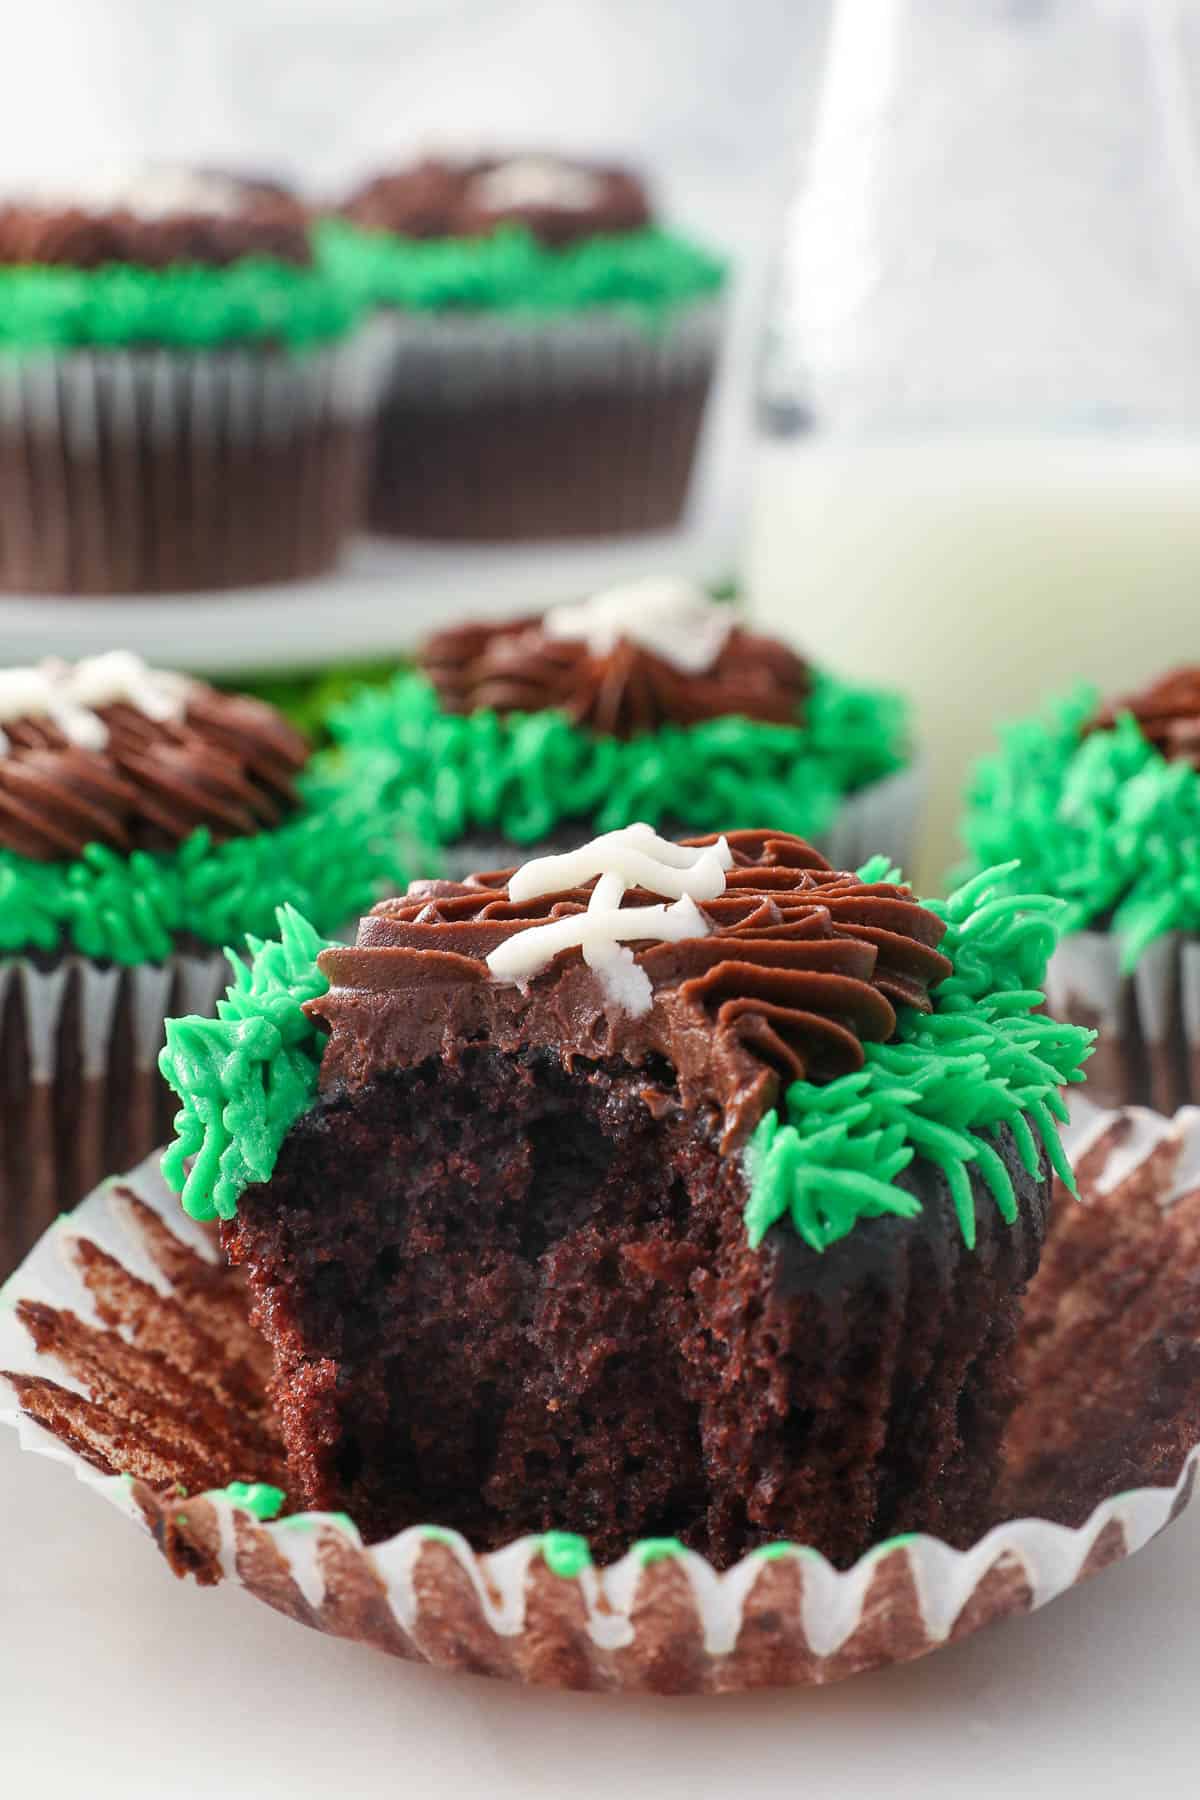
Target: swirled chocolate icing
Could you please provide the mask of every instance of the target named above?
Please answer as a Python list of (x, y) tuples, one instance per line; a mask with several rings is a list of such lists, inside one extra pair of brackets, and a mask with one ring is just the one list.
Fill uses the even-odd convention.
[[(653, 1109), (675, 1104), (712, 1111), (725, 1151), (741, 1143), (783, 1086), (794, 1080), (826, 1081), (862, 1066), (864, 1043), (886, 1041), (895, 1029), (897, 1004), (929, 1010), (929, 989), (951, 972), (938, 947), (945, 925), (904, 887), (836, 872), (804, 840), (764, 830), (729, 834), (733, 861), (722, 896), (699, 904), (708, 933), (680, 941), (634, 943), (632, 953), (651, 984), (652, 1003), (636, 1017), (614, 1003), (577, 948), (564, 951), (523, 987), (493, 979), (485, 958), (514, 934), (586, 909), (594, 883), (519, 904), (508, 899), (509, 870), (450, 881), (416, 883), (405, 898), (382, 902), (361, 923), (356, 946), (323, 952), (319, 964), (332, 985), (307, 1008), (331, 1029), (322, 1065), (322, 1086), (359, 1086), (378, 1074), (440, 1057), (453, 1063), (469, 1044), (488, 1042), (504, 1052), (551, 1046), (565, 1061), (617, 1059), (646, 1071), (645, 1100)], [(649, 904), (656, 896), (635, 888), (624, 896), (629, 906)]]
[(82, 180), (79, 195), (32, 196), (0, 203), (0, 265), (55, 265), (87, 270), (124, 262), (152, 269), (186, 263), (223, 266), (249, 256), (268, 257), (306, 267), (312, 262), (308, 209), (284, 187), (264, 179), (221, 172), (154, 170), (131, 171), (123, 180), (95, 184)]
[(523, 154), (512, 158), (490, 157), (461, 162), (429, 157), (408, 168), (379, 175), (357, 190), (342, 207), (343, 215), (362, 227), (413, 238), (486, 237), (502, 225), (521, 224), (545, 245), (563, 246), (594, 235), (631, 232), (649, 224), (652, 213), (643, 183), (628, 170), (549, 156)]
[(40, 861), (73, 860), (91, 843), (122, 850), (170, 848), (203, 826), (219, 841), (279, 823), (295, 803), (294, 777), (308, 759), (308, 744), (273, 708), (250, 698), (223, 694), (199, 682), (186, 682), (176, 717), (153, 716), (125, 697), (86, 714), (97, 728), (82, 742), (48, 712), (3, 719), (0, 753), (0, 848)]
[(1200, 771), (1200, 666), (1184, 665), (1170, 672), (1144, 689), (1130, 696), (1109, 702), (1100, 708), (1089, 723), (1088, 731), (1111, 729), (1122, 714), (1132, 714), (1145, 737), (1168, 759), (1185, 761)]
[(688, 671), (623, 636), (600, 651), (584, 640), (549, 635), (541, 618), (534, 616), (499, 624), (470, 624), (436, 634), (426, 642), (419, 664), (435, 687), (442, 709), (455, 714), (487, 709), (503, 712), (562, 709), (573, 722), (601, 734), (626, 738), (672, 723), (684, 726), (732, 714), (770, 723), (797, 723), (811, 682), (809, 666), (782, 642), (733, 626), (707, 669)]

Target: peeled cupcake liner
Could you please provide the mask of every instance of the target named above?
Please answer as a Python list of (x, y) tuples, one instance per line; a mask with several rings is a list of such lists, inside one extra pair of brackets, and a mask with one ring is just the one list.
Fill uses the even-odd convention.
[(669, 528), (683, 516), (724, 321), (724, 303), (710, 299), (691, 303), (653, 327), (611, 308), (548, 318), (470, 312), (413, 313), (391, 310), (378, 314), (388, 344), (368, 503), (370, 528), (389, 534), (483, 540), (605, 535)]
[(1148, 1105), (1165, 1112), (1200, 1101), (1200, 941), (1180, 933), (1165, 934), (1147, 946), (1131, 973), (1121, 969), (1121, 939), (1113, 932), (1079, 931), (1063, 937), (1050, 963), (1046, 983), (1046, 1006), (1051, 1015), (1096, 1029), (1099, 1035), (1088, 1069), (1087, 1095), (1103, 1105)]
[(69, 953), (45, 968), (26, 957), (0, 958), (0, 1274), (7, 1273), (63, 1208), (73, 1204), (106, 1175), (147, 1154), (167, 1131), (174, 1106), (156, 1068), (168, 1017), (181, 1013), (212, 1013), (229, 980), (228, 964), (221, 952), (181, 952), (162, 961), (129, 967)]
[[(842, 798), (835, 816), (824, 832), (805, 835), (836, 869), (856, 870), (877, 852), (886, 855), (905, 872), (913, 866), (925, 789), (924, 767), (920, 759)], [(439, 859), (448, 878), (461, 879), (470, 873), (522, 863), (534, 857), (575, 846), (592, 828), (588, 821), (571, 820), (541, 841), (518, 846), (493, 831), (472, 829), (468, 835), (440, 847)], [(702, 835), (672, 821), (661, 826), (670, 835)]]
[(367, 431), (379, 384), (381, 335), (373, 323), (340, 342), (297, 352), (248, 345), (205, 349), (96, 347), (0, 356), (0, 587), (15, 591), (77, 594), (165, 592), (283, 581), (329, 567), (360, 516)]
[[(1028, 1491), (1052, 1496), (1046, 1511), (1087, 1517), (1009, 1516), (963, 1551), (922, 1534), (882, 1543), (843, 1572), (812, 1550), (786, 1545), (751, 1554), (724, 1574), (671, 1541), (646, 1541), (608, 1569), (593, 1569), (578, 1539), (550, 1532), (480, 1556), (456, 1532), (418, 1526), (368, 1550), (344, 1516), (306, 1513), (269, 1524), (222, 1492), (197, 1492), (196, 1471), (209, 1469), (213, 1484), (277, 1472), (278, 1446), (262, 1452), (267, 1468), (238, 1467), (250, 1434), (271, 1426), (263, 1401), (247, 1403), (247, 1368), (265, 1380), (263, 1347), (246, 1326), (234, 1276), (219, 1276), (216, 1248), (166, 1191), (153, 1160), (102, 1187), (49, 1231), (0, 1294), (0, 1420), (17, 1427), (23, 1447), (66, 1463), (84, 1483), (148, 1530), (173, 1569), (206, 1585), (229, 1579), (294, 1620), (411, 1660), (545, 1686), (661, 1694), (821, 1684), (957, 1642), (993, 1619), (1033, 1610), (1152, 1540), (1191, 1500), (1200, 1452), (1200, 1418), (1193, 1403), (1174, 1420), (1175, 1455), (1161, 1413), (1139, 1438), (1145, 1407), (1126, 1396), (1127, 1415), (1100, 1410), (1095, 1430), (1120, 1419), (1147, 1479), (1080, 1505), (1080, 1463), (1090, 1440), (1061, 1442), (1099, 1385), (1094, 1335), (1110, 1336), (1115, 1381), (1140, 1362), (1153, 1379), (1177, 1363), (1181, 1334), (1199, 1357), (1200, 1303), (1193, 1274), (1200, 1258), (1200, 1113), (1088, 1112), (1067, 1133), (1089, 1208), (1063, 1205), (1029, 1306), (1028, 1397), (1012, 1428), (1026, 1442)], [(1154, 1276), (1137, 1289), (1113, 1281), (1112, 1258), (1143, 1255)], [(1121, 1453), (1098, 1466), (1122, 1470)], [(190, 1474), (189, 1494), (172, 1484)]]

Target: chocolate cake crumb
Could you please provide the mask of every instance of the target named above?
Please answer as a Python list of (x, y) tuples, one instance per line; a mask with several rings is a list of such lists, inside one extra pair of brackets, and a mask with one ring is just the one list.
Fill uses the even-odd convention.
[(1024, 1285), (1035, 1270), (1045, 1227), (1050, 1178), (1026, 1173), (1006, 1133), (996, 1139), (1019, 1196), (1017, 1223), (1005, 1225), (989, 1195), (976, 1184), (977, 1248), (966, 1251), (943, 1175), (929, 1163), (916, 1162), (898, 1181), (924, 1201), (917, 1220), (871, 1219), (819, 1256), (782, 1225), (755, 1251), (744, 1227), (745, 1174), (741, 1158), (720, 1155), (715, 1117), (683, 1107), (667, 1063), (566, 1062), (548, 1045), (507, 1051), (480, 1044), (325, 1095), (288, 1135), (269, 1186), (248, 1187), (221, 1235), (232, 1260), (248, 1269), (255, 1319), (276, 1353), (273, 1389), (297, 1504), (349, 1512), (369, 1542), (429, 1519), (461, 1530), (477, 1548), (496, 1548), (521, 1533), (556, 1528), (585, 1534), (599, 1563), (619, 1557), (635, 1539), (672, 1534), (725, 1567), (756, 1545), (783, 1538), (814, 1545), (843, 1567), (879, 1538), (917, 1527), (965, 1543), (988, 1504), (1014, 1390), (1008, 1364)]

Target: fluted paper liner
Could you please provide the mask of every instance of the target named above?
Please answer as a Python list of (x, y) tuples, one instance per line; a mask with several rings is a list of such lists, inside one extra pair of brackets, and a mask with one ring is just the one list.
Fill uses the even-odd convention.
[(367, 1549), (348, 1519), (311, 1513), (268, 1525), (213, 1490), (236, 1478), (283, 1482), (281, 1450), (264, 1391), (267, 1353), (246, 1324), (238, 1279), (221, 1267), (207, 1235), (184, 1218), (150, 1162), (103, 1187), (49, 1232), (0, 1296), (0, 1416), (17, 1427), (25, 1447), (67, 1462), (81, 1479), (146, 1527), (174, 1570), (205, 1585), (228, 1579), (299, 1622), (415, 1660), (547, 1686), (672, 1694), (828, 1682), (947, 1645), (996, 1618), (1033, 1609), (1145, 1544), (1180, 1512), (1193, 1493), (1200, 1425), (1200, 1113), (1091, 1112), (1071, 1128), (1084, 1208), (1061, 1196), (1017, 1356), (1025, 1395), (1012, 1421), (995, 1520), (965, 1549), (919, 1535), (882, 1544), (845, 1572), (794, 1546), (751, 1555), (723, 1574), (695, 1554), (647, 1544), (605, 1570), (564, 1562), (553, 1538), (525, 1538), (492, 1555), (476, 1555), (458, 1534), (420, 1526)]
[(495, 541), (614, 535), (664, 529), (677, 523), (685, 510), (723, 324), (724, 303), (709, 299), (689, 305), (653, 332), (614, 308), (548, 320), (464, 311), (413, 315), (393, 308), (377, 315), (391, 345), (376, 431), (367, 520), (376, 532), (414, 537)]
[(339, 343), (296, 354), (265, 348), (86, 348), (0, 358), (0, 587), (19, 592), (84, 594), (143, 593), (220, 588), (309, 577), (329, 567), (359, 519), (367, 429), (380, 373), (380, 333), (373, 327)]
[(218, 950), (173, 954), (162, 962), (127, 967), (68, 953), (44, 968), (27, 956), (0, 958), (0, 1279), (9, 1272), (60, 1212), (72, 1206), (104, 1177), (147, 1155), (168, 1131), (176, 1104), (157, 1071), (167, 1017), (194, 1012), (211, 1014), (229, 982), (228, 962)]
[(1200, 941), (1177, 932), (1165, 934), (1148, 945), (1132, 971), (1122, 970), (1122, 940), (1113, 932), (1081, 931), (1064, 936), (1050, 963), (1046, 982), (1047, 1008), (1054, 1016), (1095, 1029), (1099, 1036), (1088, 1071), (1087, 1093), (1103, 1105), (1150, 1105), (1163, 1112), (1200, 1102)]

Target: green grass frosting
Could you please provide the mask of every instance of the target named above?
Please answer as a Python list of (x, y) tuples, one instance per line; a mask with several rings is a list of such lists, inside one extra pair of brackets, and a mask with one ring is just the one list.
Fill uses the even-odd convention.
[(1125, 967), (1130, 970), (1153, 941), (1169, 931), (1200, 932), (1200, 773), (1184, 761), (1167, 759), (1149, 743), (1130, 714), (1120, 718), (1114, 728), (1083, 735), (1083, 726), (1094, 713), (1098, 695), (1091, 688), (1082, 688), (1054, 703), (1044, 716), (1015, 721), (1004, 730), (1001, 750), (981, 760), (974, 773), (962, 828), (973, 868), (1019, 857), (1022, 879), (1064, 901), (1063, 930), (1109, 925), (1120, 936)]
[(357, 301), (423, 313), (452, 311), (502, 313), (532, 320), (599, 309), (622, 312), (651, 328), (660, 325), (680, 308), (718, 292), (727, 273), (723, 261), (685, 239), (654, 226), (627, 233), (594, 236), (560, 249), (546, 246), (524, 227), (512, 225), (478, 238), (411, 239), (385, 232), (367, 231), (342, 219), (327, 219), (316, 226), (315, 239), (319, 259)]
[[(902, 1006), (892, 1042), (865, 1045), (865, 1067), (823, 1086), (797, 1081), (785, 1093), (783, 1108), (765, 1113), (745, 1150), (751, 1189), (745, 1215), (750, 1242), (757, 1246), (771, 1227), (783, 1219), (818, 1253), (849, 1233), (861, 1219), (892, 1215), (911, 1219), (922, 1210), (919, 1199), (896, 1185), (896, 1177), (918, 1156), (937, 1165), (946, 1178), (965, 1243), (975, 1246), (975, 1207), (970, 1171), (975, 1168), (1006, 1221), (1016, 1219), (1016, 1191), (992, 1139), (1006, 1125), (1029, 1174), (1038, 1174), (1042, 1152), (1073, 1192), (1074, 1182), (1056, 1126), (1067, 1117), (1059, 1086), (1084, 1079), (1081, 1068), (1093, 1034), (1037, 1014), (1046, 963), (1057, 939), (1061, 903), (1043, 895), (998, 893), (1014, 866), (983, 872), (944, 901), (923, 902), (948, 924), (940, 949), (954, 963), (953, 973), (933, 991), (930, 1015)], [(898, 875), (880, 858), (860, 871), (864, 881), (895, 880)]]
[[(1043, 896), (996, 897), (996, 886), (1009, 870), (980, 875), (945, 902), (926, 903), (948, 922), (942, 946), (955, 968), (934, 992), (932, 1015), (903, 1007), (894, 1042), (867, 1046), (865, 1068), (821, 1087), (800, 1081), (788, 1089), (782, 1109), (764, 1114), (745, 1152), (751, 1191), (744, 1216), (749, 1239), (756, 1247), (775, 1223), (786, 1220), (819, 1253), (865, 1218), (919, 1213), (920, 1202), (894, 1181), (918, 1155), (944, 1170), (967, 1246), (975, 1244), (974, 1202), (969, 1171), (975, 1165), (1006, 1220), (1016, 1217), (1016, 1193), (992, 1138), (1006, 1125), (1030, 1174), (1038, 1173), (1043, 1152), (1070, 1187), (1073, 1181), (1056, 1128), (1066, 1111), (1057, 1089), (1079, 1079), (1092, 1034), (1035, 1014), (1045, 964), (1055, 941), (1058, 903)], [(315, 1101), (324, 1039), (302, 1009), (329, 986), (315, 963), (324, 941), (295, 910), (281, 909), (278, 940), (250, 943), (250, 964), (233, 959), (235, 979), (215, 1018), (170, 1020), (159, 1067), (184, 1104), (176, 1120), (177, 1137), (163, 1159), (164, 1176), (193, 1218), (231, 1218), (245, 1186), (269, 1179), (287, 1131)], [(860, 872), (866, 881), (899, 878), (879, 859)]]
[(386, 688), (367, 690), (330, 717), (330, 730), (389, 805), (410, 815), (415, 829), (430, 840), (448, 844), (479, 829), (497, 832), (516, 845), (534, 844), (567, 820), (586, 819), (602, 832), (643, 820), (655, 826), (679, 820), (693, 830), (755, 828), (768, 818), (780, 829), (812, 839), (828, 829), (844, 796), (902, 767), (907, 758), (908, 720), (904, 700), (891, 693), (849, 686), (826, 674), (817, 674), (801, 723), (779, 726), (731, 716), (688, 726), (670, 726), (623, 741), (575, 726), (562, 711), (444, 713), (431, 684), (420, 675), (402, 674)]
[(326, 942), (293, 907), (278, 909), (279, 939), (266, 942), (248, 936), (249, 964), (229, 953), (234, 978), (213, 1019), (193, 1015), (168, 1021), (159, 1069), (185, 1103), (175, 1119), (176, 1138), (161, 1161), (164, 1177), (191, 1217), (201, 1220), (233, 1217), (243, 1188), (271, 1176), (284, 1136), (315, 1101), (323, 1039), (302, 1010), (304, 1002), (325, 993), (329, 984), (315, 963)]
[(272, 258), (252, 257), (219, 267), (183, 263), (156, 269), (119, 263), (88, 269), (43, 265), (0, 266), (0, 351), (61, 351), (76, 348), (122, 348), (148, 346), (206, 350), (237, 344), (265, 345), (300, 352), (344, 337), (358, 319), (362, 307), (349, 286), (322, 266), (303, 267)]
[(300, 809), (279, 827), (214, 844), (206, 830), (197, 830), (174, 851), (125, 853), (99, 845), (89, 846), (77, 860), (46, 864), (0, 849), (0, 956), (71, 949), (94, 959), (128, 965), (162, 961), (173, 953), (181, 937), (197, 938), (214, 949), (272, 929), (278, 904), (289, 903), (331, 931), (371, 905), (383, 886), (401, 886), (406, 876), (388, 816), (374, 803), (343, 789), (316, 758), (300, 779)]

